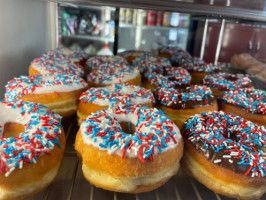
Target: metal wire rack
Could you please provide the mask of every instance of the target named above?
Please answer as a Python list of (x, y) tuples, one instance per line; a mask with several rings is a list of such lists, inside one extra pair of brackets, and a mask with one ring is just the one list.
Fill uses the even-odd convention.
[[(169, 180), (166, 184), (156, 190), (150, 192), (139, 194), (126, 194), (107, 191), (96, 187), (87, 182), (82, 173), (81, 164), (78, 159), (73, 146), (78, 128), (75, 118), (71, 118), (62, 122), (66, 133), (67, 143), (62, 166), (56, 178), (49, 187), (28, 199), (29, 200), (101, 200), (231, 200), (231, 199), (215, 193), (204, 186), (192, 178), (180, 172)], [(266, 194), (260, 199), (261, 200), (266, 200)]]

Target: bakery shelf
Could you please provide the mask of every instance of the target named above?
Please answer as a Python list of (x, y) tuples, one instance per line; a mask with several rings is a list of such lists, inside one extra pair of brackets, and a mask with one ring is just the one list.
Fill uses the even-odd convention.
[(188, 29), (189, 28), (180, 27), (176, 27), (160, 26), (156, 26), (140, 25), (130, 24), (120, 23), (119, 26), (119, 28), (134, 28), (132, 29), (138, 28), (150, 30), (168, 30), (175, 29), (187, 31)]
[(61, 2), (74, 3), (86, 5), (107, 6), (117, 7), (134, 8), (147, 9), (176, 12), (187, 13), (194, 15), (201, 15), (215, 17), (226, 18), (241, 19), (257, 21), (262, 21), (266, 22), (266, 13), (264, 10), (264, 0), (251, 1), (249, 0), (194, 0), (179, 0), (177, 1), (171, 0), (117, 0), (52, 0), (55, 2)]
[(112, 43), (114, 42), (114, 38), (112, 37), (95, 36), (86, 35), (61, 35), (61, 37), (68, 39), (80, 39), (91, 40), (104, 42), (108, 42)]
[[(192, 178), (186, 175), (181, 171), (173, 177), (164, 185), (156, 190), (150, 192), (139, 194), (126, 194), (108, 191), (96, 187), (87, 182), (83, 176), (80, 163), (77, 157), (73, 146), (78, 128), (75, 117), (63, 121), (63, 125), (65, 130), (67, 141), (66, 149), (64, 155), (62, 166), (56, 178), (49, 187), (28, 199), (29, 200), (101, 200), (233, 200), (231, 199), (215, 193), (204, 186)], [(261, 200), (266, 200), (266, 194), (260, 199)]]
[[(63, 7), (71, 7), (79, 9), (93, 10), (97, 10), (101, 11), (105, 9), (106, 6), (101, 6), (103, 7), (97, 6), (88, 5), (80, 4), (71, 3), (65, 2), (60, 3), (60, 6)], [(114, 13), (115, 9), (114, 7), (113, 7), (110, 8)]]

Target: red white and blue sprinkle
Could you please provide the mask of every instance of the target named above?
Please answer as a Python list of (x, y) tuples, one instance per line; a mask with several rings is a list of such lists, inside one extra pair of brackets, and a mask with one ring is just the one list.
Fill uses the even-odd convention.
[(59, 92), (66, 92), (73, 91), (85, 88), (88, 84), (81, 78), (75, 75), (70, 74), (66, 75), (62, 75), (59, 74), (55, 75), (43, 75), (21, 76), (10, 80), (5, 87), (6, 89), (5, 97), (5, 101), (12, 101), (16, 99), (17, 100), (23, 96), (29, 94), (35, 94)]
[(115, 104), (134, 104), (136, 105), (148, 103), (155, 103), (155, 100), (151, 91), (145, 88), (139, 86), (127, 84), (118, 84), (114, 85), (100, 88), (91, 88), (81, 94), (79, 100), (81, 100), (85, 103), (89, 102), (93, 102), (94, 104), (103, 105), (107, 105), (111, 106)]
[[(164, 152), (177, 146), (182, 138), (179, 130), (174, 123), (159, 110), (145, 107), (124, 105), (123, 107), (115, 107), (99, 111), (96, 113), (89, 116), (81, 125), (81, 133), (85, 144), (92, 145), (111, 154), (116, 154), (121, 156), (122, 158), (127, 157), (138, 157), (144, 164), (146, 159), (153, 161), (153, 156), (161, 152)], [(121, 125), (119, 124), (121, 121), (125, 122), (129, 122), (135, 125), (136, 132), (131, 133), (125, 133), (122, 129)]]
[(248, 112), (258, 114), (266, 115), (266, 91), (258, 89), (254, 89), (244, 88), (245, 89), (241, 89), (233, 91), (226, 91), (217, 99), (226, 103), (235, 105), (239, 106)]
[(226, 73), (217, 73), (219, 74), (208, 75), (203, 78), (203, 84), (208, 86), (211, 87), (216, 88), (220, 90), (236, 90), (241, 88), (250, 87), (252, 82), (249, 78), (242, 75), (237, 75)]
[(221, 166), (223, 166), (236, 171), (250, 177), (264, 177), (266, 174), (266, 130), (264, 126), (260, 126), (245, 119), (230, 113), (225, 113), (222, 111), (217, 111), (215, 112), (204, 112), (198, 115), (192, 116), (186, 123), (185, 121), (184, 130), (185, 138), (197, 149), (209, 160)]
[[(0, 120), (0, 136), (0, 173), (5, 175), (6, 177), (10, 175), (16, 168), (22, 168), (24, 164), (30, 163), (34, 163), (38, 162), (38, 158), (43, 155), (48, 154), (53, 150), (55, 146), (59, 146), (61, 149), (61, 145), (59, 142), (59, 138), (62, 133), (61, 117), (57, 114), (48, 109), (43, 105), (30, 102), (16, 101), (11, 103), (5, 102), (0, 102), (1, 117)], [(13, 122), (18, 123), (24, 125), (25, 131), (14, 137), (5, 138), (3, 134), (3, 129), (4, 125), (9, 122)]]

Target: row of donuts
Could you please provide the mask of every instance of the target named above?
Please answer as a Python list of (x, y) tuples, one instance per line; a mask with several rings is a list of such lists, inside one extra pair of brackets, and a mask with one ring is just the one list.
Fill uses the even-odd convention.
[[(159, 186), (169, 179), (179, 169), (179, 161), (182, 155), (182, 144), (177, 127), (173, 124), (159, 111), (155, 109), (143, 108), (133, 108), (130, 106), (122, 106), (127, 105), (131, 96), (139, 104), (133, 94), (129, 94), (127, 98), (116, 99), (105, 91), (95, 91), (91, 94), (90, 98), (94, 100), (103, 93), (111, 96), (112, 101), (108, 104), (116, 104), (117, 102), (121, 102), (120, 108), (114, 109), (110, 109), (107, 111), (100, 111), (97, 113), (89, 116), (81, 128), (87, 135), (87, 142), (80, 142), (78, 135), (77, 137), (76, 144), (81, 143), (94, 144), (102, 149), (110, 149), (109, 154), (113, 151), (122, 157), (125, 157), (122, 160), (115, 157), (119, 167), (123, 166), (120, 162), (127, 162), (126, 167), (116, 172), (117, 168), (111, 170), (114, 176), (122, 176), (120, 171), (124, 171), (125, 178), (116, 183), (114, 188), (109, 186), (103, 186), (101, 181), (95, 178), (95, 174), (98, 174), (94, 168), (100, 169), (100, 173), (104, 181), (109, 180), (109, 184), (114, 185), (114, 180), (110, 180), (110, 170), (105, 168), (114, 164), (113, 155), (111, 161), (107, 154), (97, 157), (99, 159), (93, 160), (93, 164), (91, 164), (92, 160), (88, 158), (95, 157), (95, 148), (91, 148), (90, 150), (84, 150), (76, 146), (77, 151), (81, 154), (85, 151), (88, 153), (83, 156), (83, 161), (89, 163), (90, 168), (83, 170), (85, 177), (97, 186), (112, 190), (128, 192), (139, 192), (148, 191)], [(132, 124), (134, 124), (132, 128), (130, 123), (128, 123), (128, 130), (131, 130), (130, 134), (123, 134), (123, 128), (119, 130), (120, 126), (116, 123), (114, 127), (113, 121), (109, 123), (107, 127), (103, 130), (109, 129), (111, 127), (116, 129), (111, 129), (111, 133), (118, 132), (122, 134), (121, 136), (113, 135), (115, 134), (106, 135), (106, 131), (99, 129), (104, 121), (107, 115), (110, 120), (110, 113), (116, 118), (121, 119), (123, 114), (133, 118)], [(147, 90), (142, 90), (137, 86), (127, 85), (127, 89), (122, 88), (120, 84), (115, 86), (110, 86), (108, 90), (112, 90), (114, 94), (119, 94), (119, 92), (126, 90), (130, 91), (135, 90), (139, 91), (136, 96), (145, 96), (145, 93), (151, 93)], [(142, 129), (137, 126), (145, 127), (149, 126), (154, 127), (159, 126), (158, 131), (163, 131), (156, 134), (150, 130)], [(138, 165), (133, 165), (131, 160), (127, 158), (133, 150), (138, 159), (133, 161)], [(151, 125), (147, 125), (154, 121), (149, 120), (154, 117), (162, 122)], [(258, 140), (263, 141), (265, 133), (265, 129), (263, 129), (258, 133), (262, 132)], [(126, 182), (132, 176), (132, 171), (135, 172), (134, 176), (139, 178), (130, 181), (130, 183)], [(142, 162), (146, 160), (154, 160), (150, 164), (143, 166)], [(143, 176), (150, 179), (153, 184), (148, 184), (147, 179), (143, 180), (139, 179)], [(159, 152), (167, 153), (157, 158), (154, 156)], [(118, 185), (127, 186), (131, 186), (131, 189), (119, 188)], [(190, 98), (186, 95), (184, 95), (185, 102)], [(55, 96), (61, 96), (60, 92), (55, 92)], [(87, 98), (89, 97), (83, 94), (81, 98)], [(101, 97), (99, 101), (104, 101), (105, 97)], [(156, 176), (164, 177), (162, 179), (156, 179)], [(165, 169), (169, 174), (162, 173)], [(222, 113), (213, 112), (220, 116)], [(22, 89), (22, 94), (27, 92), (23, 89)], [(194, 99), (200, 98), (195, 95), (194, 94)], [(151, 137), (155, 141), (151, 144)], [(151, 175), (156, 175), (154, 179), (152, 179)], [(132, 186), (132, 182), (139, 184)], [(132, 137), (127, 138), (127, 136), (132, 134)], [(152, 102), (152, 96), (148, 97)], [(137, 115), (137, 121), (133, 116)], [(128, 143), (124, 147), (123, 142)], [(265, 169), (263, 164), (262, 167), (262, 171)], [(167, 130), (165, 133), (165, 126), (167, 126)], [(197, 87), (207, 87), (205, 86), (194, 86)], [(32, 86), (29, 88), (34, 88), (37, 86)], [(263, 194), (264, 190), (258, 194)], [(98, 88), (89, 88), (95, 90)], [(165, 99), (165, 103), (169, 100)], [(190, 117), (194, 114), (190, 113)], [(164, 121), (168, 121), (165, 125)], [(158, 137), (159, 134), (160, 139), (154, 137)], [(140, 145), (144, 142), (144, 146)], [(173, 147), (173, 151), (169, 150)], [(264, 159), (259, 157), (259, 160)], [(107, 160), (106, 163), (102, 160)], [(91, 166), (96, 167), (91, 169)], [(92, 142), (95, 140), (96, 144)], [(106, 174), (102, 172), (109, 172)], [(207, 115), (206, 113), (201, 115)], [(171, 134), (167, 134), (168, 131)], [(246, 146), (248, 143), (246, 140)], [(158, 152), (156, 154), (156, 148)], [(100, 165), (97, 163), (103, 163)], [(140, 173), (136, 173), (137, 170)], [(94, 177), (93, 181), (91, 177)], [(94, 109), (95, 105), (92, 106)], [(202, 94), (197, 95), (201, 96)]]

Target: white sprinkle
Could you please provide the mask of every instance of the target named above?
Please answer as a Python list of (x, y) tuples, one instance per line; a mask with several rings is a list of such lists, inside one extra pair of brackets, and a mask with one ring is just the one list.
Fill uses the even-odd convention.
[(218, 159), (214, 160), (214, 163), (220, 163), (221, 161), (221, 159)]

